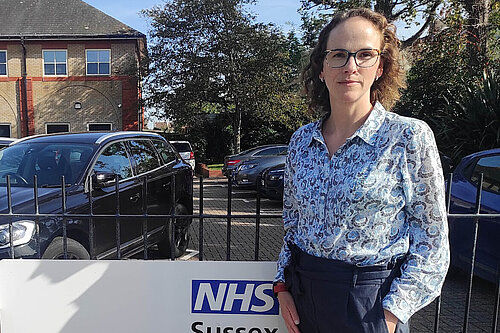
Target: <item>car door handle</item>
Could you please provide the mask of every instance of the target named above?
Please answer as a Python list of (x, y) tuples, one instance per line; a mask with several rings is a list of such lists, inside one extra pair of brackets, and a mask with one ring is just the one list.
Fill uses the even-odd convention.
[(130, 201), (134, 203), (137, 203), (138, 202), (140, 198), (140, 194), (138, 193), (136, 193), (136, 194), (130, 197)]

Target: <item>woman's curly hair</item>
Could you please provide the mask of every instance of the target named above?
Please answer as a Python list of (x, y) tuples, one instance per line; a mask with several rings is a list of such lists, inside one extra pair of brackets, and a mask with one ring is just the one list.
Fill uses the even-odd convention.
[(356, 17), (362, 17), (368, 20), (376, 27), (383, 37), (381, 58), (383, 58), (383, 75), (371, 86), (370, 100), (373, 105), (378, 100), (386, 109), (390, 109), (400, 97), (400, 89), (405, 87), (405, 73), (400, 62), (400, 55), (399, 50), (400, 42), (395, 33), (396, 29), (394, 25), (389, 23), (383, 15), (366, 8), (358, 8), (336, 14), (330, 22), (322, 30), (319, 36), (318, 42), (310, 54), (309, 62), (302, 72), (302, 79), (304, 83), (305, 91), (309, 98), (309, 108), (311, 112), (331, 113), (330, 104), (329, 93), (325, 84), (321, 82), (319, 76), (323, 68), (324, 55), (329, 35), (332, 30), (339, 24), (349, 18)]

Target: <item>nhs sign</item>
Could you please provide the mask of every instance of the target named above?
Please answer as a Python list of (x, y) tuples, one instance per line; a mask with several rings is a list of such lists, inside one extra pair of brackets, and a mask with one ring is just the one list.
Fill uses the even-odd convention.
[(191, 312), (196, 313), (219, 314), (247, 314), (270, 315), (279, 315), (279, 305), (272, 292), (272, 283), (269, 281), (253, 281), (231, 280), (192, 280), (192, 301)]

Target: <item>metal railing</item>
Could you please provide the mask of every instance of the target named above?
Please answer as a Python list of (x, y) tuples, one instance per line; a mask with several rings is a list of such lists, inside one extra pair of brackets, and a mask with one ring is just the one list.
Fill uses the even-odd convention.
[[(256, 205), (254, 214), (232, 214), (232, 182), (228, 178), (227, 187), (227, 214), (205, 214), (204, 209), (204, 179), (199, 177), (199, 214), (175, 215), (175, 204), (169, 214), (159, 215), (149, 215), (146, 198), (148, 183), (146, 178), (143, 179), (142, 192), (143, 199), (142, 214), (120, 214), (119, 185), (118, 177), (115, 182), (116, 208), (115, 214), (94, 214), (92, 194), (93, 188), (92, 183), (89, 184), (88, 197), (89, 212), (85, 214), (68, 213), (66, 204), (66, 186), (61, 186), (61, 213), (41, 214), (39, 210), (39, 196), (36, 175), (34, 179), (33, 190), (35, 211), (31, 214), (13, 212), (12, 199), (12, 192), (10, 176), (7, 176), (7, 191), (8, 213), (0, 213), (0, 218), (9, 218), (10, 252), (10, 258), (15, 259), (14, 245), (12, 240), (13, 234), (13, 219), (33, 219), (36, 225), (37, 256), (41, 258), (40, 245), (40, 218), (59, 218), (62, 222), (62, 230), (64, 258), (67, 258), (68, 249), (67, 238), (67, 219), (89, 219), (88, 231), (90, 258), (96, 259), (94, 244), (95, 240), (94, 219), (105, 218), (115, 219), (115, 224), (117, 259), (122, 259), (121, 246), (121, 218), (142, 218), (143, 259), (148, 260), (148, 237), (147, 218), (163, 218), (172, 221), (179, 217), (197, 219), (199, 220), (198, 241), (198, 257), (200, 261), (204, 260), (204, 227), (209, 219), (226, 219), (226, 260), (231, 261), (231, 249), (232, 223), (233, 219), (246, 219), (255, 220), (255, 244), (253, 260), (259, 260), (260, 244), (260, 225), (262, 219), (282, 218), (282, 214), (261, 214), (260, 182), (257, 178)], [(500, 214), (487, 214), (481, 213), (481, 202), (483, 182), (483, 175), (481, 174), (478, 182), (475, 209), (474, 213), (466, 214), (456, 214), (450, 213), (452, 175), (450, 174), (448, 181), (447, 195), (446, 199), (448, 218), (465, 218), (474, 220), (473, 244), (471, 251), (471, 262), (468, 280), (468, 287), (462, 328), (462, 332), (468, 332), (471, 300), (479, 224), (479, 219), (500, 219)], [(494, 307), (494, 316), (490, 332), (496, 332), (498, 321), (498, 312), (500, 301), (500, 266), (497, 273), (496, 293)], [(435, 303), (434, 333), (440, 332), (441, 297), (437, 297)], [(175, 260), (174, 224), (168, 222), (171, 248), (170, 253), (171, 260)], [(171, 188), (171, 202), (176, 202), (175, 193), (175, 177), (172, 177)], [(61, 184), (65, 184), (64, 177), (61, 177)]]

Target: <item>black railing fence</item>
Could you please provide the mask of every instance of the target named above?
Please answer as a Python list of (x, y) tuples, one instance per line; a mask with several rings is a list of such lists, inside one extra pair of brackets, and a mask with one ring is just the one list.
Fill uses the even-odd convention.
[[(36, 223), (35, 236), (37, 247), (37, 256), (41, 259), (40, 238), (40, 218), (52, 218), (60, 220), (62, 224), (62, 232), (64, 259), (68, 258), (68, 236), (67, 223), (69, 219), (89, 219), (88, 242), (91, 259), (96, 259), (95, 246), (95, 220), (101, 218), (115, 219), (116, 249), (117, 259), (122, 259), (121, 218), (142, 218), (142, 232), (143, 260), (150, 259), (148, 253), (148, 218), (160, 218), (173, 221), (178, 218), (188, 218), (199, 221), (198, 232), (198, 260), (204, 260), (205, 234), (205, 227), (212, 219), (225, 220), (226, 226), (226, 261), (232, 260), (231, 253), (231, 245), (233, 220), (247, 219), (255, 222), (255, 242), (253, 260), (258, 261), (260, 257), (261, 229), (261, 220), (282, 218), (282, 214), (261, 214), (260, 179), (257, 179), (255, 214), (233, 214), (232, 209), (233, 190), (231, 179), (227, 180), (227, 205), (226, 214), (206, 214), (204, 210), (204, 179), (199, 177), (199, 208), (197, 214), (175, 215), (175, 205), (173, 205), (170, 214), (149, 214), (147, 200), (143, 199), (142, 214), (120, 214), (120, 194), (118, 176), (115, 182), (116, 210), (114, 214), (94, 214), (92, 179), (88, 187), (88, 213), (76, 214), (67, 212), (66, 192), (67, 186), (61, 186), (61, 211), (57, 213), (41, 214), (39, 210), (40, 206), (37, 179), (35, 175), (33, 187), (33, 213), (17, 213), (13, 212), (11, 179), (8, 175), (6, 181), (8, 209), (6, 213), (0, 213), (0, 218), (9, 221), (9, 234), (10, 240), (9, 247), (10, 258), (15, 259), (13, 236), (14, 232), (13, 222), (23, 219), (30, 219)], [(468, 332), (469, 326), (470, 311), (479, 223), (479, 219), (500, 219), (500, 214), (487, 214), (481, 213), (481, 202), (483, 183), (482, 173), (478, 182), (475, 208), (475, 212), (470, 214), (455, 214), (449, 213), (451, 194), (452, 174), (448, 179), (447, 198), (448, 218), (466, 218), (474, 220), (473, 244), (471, 250), (471, 263), (468, 278), (468, 288), (463, 319), (462, 332)], [(496, 332), (498, 321), (498, 312), (500, 301), (500, 266), (497, 273), (496, 295), (495, 299), (491, 332)], [(440, 333), (441, 296), (435, 300), (435, 315), (433, 332)], [(175, 240), (174, 223), (167, 223), (170, 237), (170, 259), (175, 261)], [(142, 188), (142, 195), (145, 199), (148, 192), (148, 182), (144, 177)], [(176, 202), (175, 193), (175, 176), (171, 184), (171, 202)], [(61, 184), (65, 184), (64, 175), (61, 179)]]

